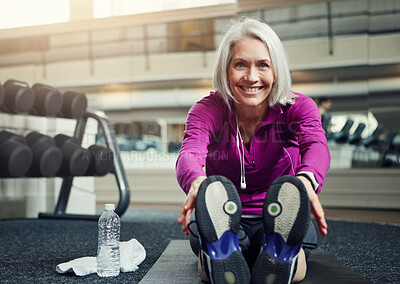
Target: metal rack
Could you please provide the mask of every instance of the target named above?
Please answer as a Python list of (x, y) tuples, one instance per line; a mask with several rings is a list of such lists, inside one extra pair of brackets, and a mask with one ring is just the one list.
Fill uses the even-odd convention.
[[(74, 133), (74, 138), (78, 139), (79, 143), (82, 143), (82, 141), (88, 118), (93, 118), (98, 122), (105, 140), (108, 148), (113, 152), (113, 160), (114, 168), (112, 172), (115, 176), (119, 192), (119, 201), (116, 207), (115, 211), (120, 217), (124, 214), (128, 207), (130, 202), (130, 189), (127, 180), (125, 171), (121, 160), (117, 143), (111, 127), (108, 120), (90, 112), (86, 112), (82, 118), (78, 119)], [(74, 177), (72, 176), (68, 176), (63, 178), (63, 179), (57, 204), (53, 213), (39, 213), (39, 218), (62, 219), (73, 219), (94, 220), (98, 220), (99, 215), (70, 214), (65, 212), (68, 202)]]

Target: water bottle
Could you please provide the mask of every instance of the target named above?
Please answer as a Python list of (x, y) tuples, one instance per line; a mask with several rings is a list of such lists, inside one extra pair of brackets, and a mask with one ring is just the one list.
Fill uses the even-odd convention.
[(114, 212), (115, 208), (114, 204), (106, 204), (104, 213), (100, 217), (98, 223), (98, 239), (97, 262), (97, 274), (101, 277), (115, 277), (119, 275), (120, 271), (120, 252), (119, 248), (120, 232), (120, 219), (118, 215)]

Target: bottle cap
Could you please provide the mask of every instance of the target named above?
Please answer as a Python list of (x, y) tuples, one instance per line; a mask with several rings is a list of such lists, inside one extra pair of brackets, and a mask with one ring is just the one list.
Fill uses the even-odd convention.
[(105, 210), (109, 211), (110, 210), (115, 210), (115, 205), (113, 204), (105, 204)]

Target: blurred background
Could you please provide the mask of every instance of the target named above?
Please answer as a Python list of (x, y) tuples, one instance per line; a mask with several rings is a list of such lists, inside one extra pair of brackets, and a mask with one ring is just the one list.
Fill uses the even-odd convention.
[[(293, 80), (292, 90), (312, 97), (319, 105), (333, 161), (320, 197), (326, 208), (400, 210), (400, 41), (400, 0), (348, 0), (344, 1), (292, 0), (152, 0), (148, 1), (120, 0), (0, 0), (0, 83), (13, 78), (30, 84), (41, 83), (60, 89), (86, 93), (89, 111), (109, 119), (112, 123), (131, 190), (130, 206), (162, 208), (179, 208), (185, 196), (176, 181), (174, 167), (184, 133), (186, 115), (192, 105), (213, 90), (211, 81), (216, 49), (222, 36), (223, 29), (233, 17), (250, 16), (263, 20), (274, 29), (283, 42), (288, 54)], [(0, 182), (0, 218), (37, 217), (38, 212), (52, 212), (57, 201), (61, 178), (2, 178)], [(67, 208), (67, 212), (91, 214), (105, 203), (117, 202), (119, 197), (115, 179), (111, 174), (104, 177), (83, 177), (75, 179)], [(22, 134), (35, 130), (53, 136), (57, 133), (73, 134), (77, 120), (0, 113), (0, 129), (12, 130)], [(83, 145), (105, 144), (98, 126), (95, 122), (88, 124)]]

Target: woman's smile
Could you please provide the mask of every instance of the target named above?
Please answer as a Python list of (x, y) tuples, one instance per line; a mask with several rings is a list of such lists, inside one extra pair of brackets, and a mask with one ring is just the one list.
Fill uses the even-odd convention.
[(275, 80), (269, 52), (266, 46), (259, 40), (251, 37), (247, 37), (236, 43), (233, 49), (232, 58), (229, 64), (228, 71), (228, 75), (229, 85), (235, 99), (243, 107), (260, 107), (266, 109), (268, 105), (267, 98), (270, 93)]

